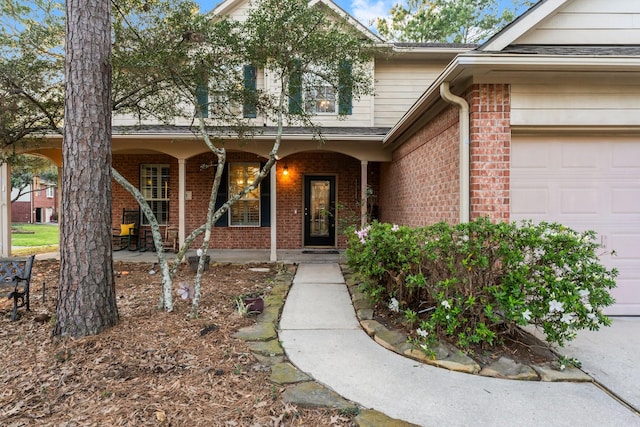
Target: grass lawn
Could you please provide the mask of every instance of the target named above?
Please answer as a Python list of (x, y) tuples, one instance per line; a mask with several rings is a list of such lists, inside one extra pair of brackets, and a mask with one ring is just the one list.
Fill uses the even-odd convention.
[[(56, 250), (59, 242), (59, 228), (57, 224), (12, 224), (12, 253), (17, 255), (26, 250), (26, 253), (33, 253), (36, 246), (37, 248), (46, 251)], [(25, 247), (24, 249), (17, 247)], [(41, 253), (41, 250), (36, 251)]]

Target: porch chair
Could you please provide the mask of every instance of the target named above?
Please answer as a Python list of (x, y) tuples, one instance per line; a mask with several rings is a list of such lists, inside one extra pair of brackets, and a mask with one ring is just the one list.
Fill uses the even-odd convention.
[(116, 251), (127, 249), (132, 251), (138, 249), (138, 242), (140, 222), (140, 214), (138, 209), (128, 209), (124, 208), (122, 215), (122, 222), (119, 230), (115, 228), (112, 236), (113, 246), (113, 250)]
[(165, 251), (172, 251), (177, 254), (178, 250), (178, 228), (174, 226), (166, 226), (165, 233), (163, 237), (163, 246)]

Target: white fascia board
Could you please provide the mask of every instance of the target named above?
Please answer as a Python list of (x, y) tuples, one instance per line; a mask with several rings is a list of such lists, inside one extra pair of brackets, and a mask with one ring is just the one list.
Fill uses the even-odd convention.
[(499, 51), (512, 44), (520, 37), (532, 29), (541, 22), (551, 16), (554, 12), (567, 3), (573, 0), (542, 0), (522, 15), (478, 48), (478, 50), (485, 51)]

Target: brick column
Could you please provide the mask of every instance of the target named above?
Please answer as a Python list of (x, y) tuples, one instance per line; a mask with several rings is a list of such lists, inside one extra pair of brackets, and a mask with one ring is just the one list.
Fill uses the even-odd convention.
[(470, 201), (471, 219), (483, 216), (488, 216), (494, 221), (508, 221), (510, 213), (509, 197), (510, 191), (510, 162), (511, 140), (510, 115), (510, 86), (506, 84), (479, 84), (473, 86), (467, 98), (470, 105), (470, 144), (471, 148), (470, 163)]

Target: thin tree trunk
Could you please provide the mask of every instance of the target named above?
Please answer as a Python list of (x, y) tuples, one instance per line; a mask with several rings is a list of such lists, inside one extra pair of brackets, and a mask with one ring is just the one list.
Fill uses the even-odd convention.
[(111, 107), (110, 103), (111, 81), (110, 53), (111, 45), (109, 0), (66, 0), (67, 26), (65, 72), (66, 77), (63, 158), (61, 244), (60, 278), (54, 335), (77, 337), (96, 334), (118, 322), (118, 314), (116, 304), (112, 254), (111, 225)]

